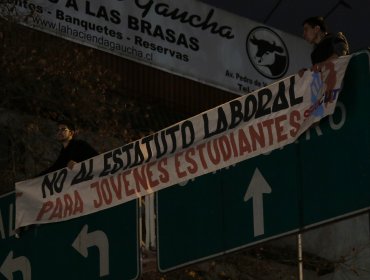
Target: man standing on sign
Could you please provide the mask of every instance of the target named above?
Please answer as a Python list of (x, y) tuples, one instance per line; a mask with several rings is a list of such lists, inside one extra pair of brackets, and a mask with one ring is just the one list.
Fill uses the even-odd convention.
[[(342, 32), (335, 33), (328, 33), (326, 24), (323, 17), (319, 16), (306, 18), (303, 22), (303, 37), (306, 41), (314, 46), (311, 55), (311, 59), (312, 65), (311, 70), (316, 74), (321, 71), (326, 62), (332, 59), (340, 57), (340, 56), (349, 55), (349, 47), (348, 42), (345, 36)], [(325, 103), (333, 101), (333, 94), (332, 92), (334, 84), (326, 84), (325, 99)], [(301, 77), (306, 69), (301, 69), (298, 73)], [(314, 96), (312, 101), (317, 102), (317, 96)], [(329, 75), (333, 75), (333, 71), (329, 71)], [(332, 81), (328, 77), (326, 81)]]
[(349, 55), (349, 47), (348, 42), (344, 34), (341, 32), (335, 33), (337, 34), (327, 32), (327, 27), (323, 17), (319, 16), (311, 17), (303, 21), (303, 37), (306, 41), (314, 46), (311, 56), (312, 66), (330, 59), (335, 58), (345, 55)]
[[(62, 145), (59, 155), (55, 162), (50, 167), (36, 176), (41, 176), (60, 169), (67, 167), (72, 170), (75, 164), (83, 161), (98, 155), (98, 152), (93, 148), (86, 142), (82, 140), (75, 139), (76, 131), (75, 125), (70, 121), (66, 120), (58, 121), (57, 134), (57, 139)], [(20, 238), (20, 236), (24, 231), (33, 227), (34, 226), (25, 226), (17, 229), (15, 233), (15, 238)]]
[(75, 139), (76, 129), (74, 124), (70, 121), (66, 120), (58, 121), (57, 135), (57, 139), (62, 145), (60, 153), (57, 159), (54, 164), (40, 174), (39, 176), (67, 167), (71, 170), (75, 164), (98, 155), (98, 152), (93, 148), (86, 142), (82, 140)]

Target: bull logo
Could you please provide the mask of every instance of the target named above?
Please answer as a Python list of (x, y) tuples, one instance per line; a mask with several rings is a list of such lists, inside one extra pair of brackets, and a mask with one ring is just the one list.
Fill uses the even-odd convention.
[(288, 70), (289, 62), (289, 57), (286, 45), (284, 43), (277, 33), (266, 27), (256, 27), (248, 34), (246, 42), (246, 48), (249, 59), (256, 70), (262, 75), (270, 79), (278, 79), (284, 76)]

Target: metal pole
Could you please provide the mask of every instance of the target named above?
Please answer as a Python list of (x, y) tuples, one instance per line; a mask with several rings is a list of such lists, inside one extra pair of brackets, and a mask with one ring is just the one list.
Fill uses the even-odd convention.
[(149, 196), (150, 206), (150, 244), (150, 249), (155, 250), (156, 250), (156, 232), (155, 228), (156, 220), (155, 209), (155, 205), (154, 200), (155, 196), (154, 194), (150, 194)]
[(145, 239), (145, 247), (147, 250), (156, 249), (156, 240), (155, 223), (155, 219), (156, 219), (155, 215), (154, 194), (150, 194), (145, 196), (145, 230), (146, 234)]
[(304, 279), (303, 270), (303, 253), (302, 240), (302, 236), (300, 232), (297, 236), (297, 240), (298, 254), (298, 264), (299, 276), (299, 280), (303, 280)]

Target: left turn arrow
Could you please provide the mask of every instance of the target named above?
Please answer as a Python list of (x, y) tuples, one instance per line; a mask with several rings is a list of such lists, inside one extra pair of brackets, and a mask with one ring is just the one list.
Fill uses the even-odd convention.
[(13, 256), (13, 251), (10, 251), (0, 268), (0, 272), (4, 275), (6, 279), (12, 280), (13, 278), (13, 273), (19, 271), (21, 272), (23, 276), (23, 280), (31, 280), (31, 265), (29, 261), (26, 257), (22, 256), (15, 258)]
[(88, 257), (88, 247), (96, 246), (99, 250), (100, 260), (100, 277), (109, 275), (109, 243), (108, 239), (106, 235), (103, 231), (96, 231), (88, 233), (88, 225), (84, 225), (84, 226), (74, 241), (72, 245), (80, 254), (86, 258)]

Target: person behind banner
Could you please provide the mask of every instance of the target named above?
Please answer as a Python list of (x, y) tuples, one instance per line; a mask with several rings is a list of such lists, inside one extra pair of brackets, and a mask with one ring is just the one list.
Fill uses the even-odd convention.
[[(59, 155), (55, 162), (48, 168), (36, 176), (41, 176), (60, 169), (67, 167), (72, 170), (75, 164), (83, 161), (98, 155), (98, 152), (85, 141), (79, 139), (75, 139), (76, 133), (76, 128), (72, 121), (66, 120), (62, 120), (58, 122), (57, 135), (56, 134), (57, 139), (62, 145)], [(22, 233), (34, 227), (34, 224), (29, 226), (21, 227), (15, 230), (15, 237), (19, 239)]]
[[(321, 16), (315, 16), (305, 19), (302, 24), (303, 28), (303, 38), (309, 43), (313, 45), (313, 49), (311, 53), (311, 63), (312, 61), (311, 71), (316, 73), (321, 71), (323, 64), (328, 61), (345, 55), (349, 55), (349, 45), (347, 40), (345, 36), (342, 32), (334, 33), (329, 33), (327, 26), (323, 17)], [(326, 96), (326, 100), (331, 102), (333, 97), (331, 90), (327, 90)], [(308, 69), (304, 68), (298, 72), (299, 76), (302, 77), (303, 73)], [(315, 122), (313, 126), (317, 125), (320, 122)]]
[(313, 66), (313, 70), (319, 70), (319, 64), (328, 60), (349, 54), (349, 45), (347, 40), (345, 36), (342, 32), (334, 33), (329, 33), (327, 30), (327, 26), (325, 22), (323, 17), (319, 16), (315, 16), (307, 18), (303, 22), (303, 38), (309, 43), (313, 45), (313, 50), (311, 53), (311, 61)]
[(48, 168), (39, 174), (38, 177), (54, 171), (67, 167), (72, 170), (75, 164), (83, 161), (98, 155), (98, 152), (85, 141), (79, 139), (75, 139), (76, 133), (76, 128), (72, 121), (67, 120), (63, 120), (58, 122), (57, 135), (56, 134), (57, 139), (62, 145), (59, 155), (55, 162)]

